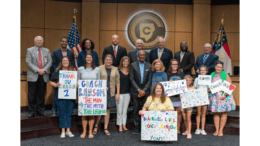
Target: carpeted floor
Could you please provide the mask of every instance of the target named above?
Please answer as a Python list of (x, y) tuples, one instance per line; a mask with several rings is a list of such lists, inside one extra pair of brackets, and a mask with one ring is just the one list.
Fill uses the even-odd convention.
[(88, 140), (87, 135), (85, 139), (80, 138), (80, 133), (74, 133), (75, 137), (71, 138), (67, 137), (63, 139), (60, 138), (60, 135), (51, 136), (39, 138), (32, 139), (21, 141), (21, 145), (24, 146), (141, 146), (158, 145), (163, 146), (167, 145), (182, 146), (239, 146), (239, 136), (237, 135), (224, 135), (224, 137), (216, 137), (211, 134), (213, 133), (207, 133), (209, 134), (205, 136), (201, 135), (195, 135), (193, 131), (192, 135), (192, 139), (186, 139), (186, 136), (179, 135), (178, 137), (178, 141), (172, 142), (159, 142), (145, 141), (141, 141), (141, 139), (140, 135), (134, 135), (132, 134), (133, 130), (129, 130), (131, 131), (128, 133), (123, 133), (121, 134), (117, 131), (110, 131), (111, 135), (110, 136), (106, 136), (103, 132), (98, 131), (98, 133), (93, 139), (89, 139)]

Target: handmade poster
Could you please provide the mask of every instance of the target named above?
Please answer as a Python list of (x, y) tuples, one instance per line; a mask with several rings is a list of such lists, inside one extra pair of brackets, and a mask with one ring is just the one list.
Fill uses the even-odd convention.
[(216, 80), (215, 82), (210, 84), (209, 87), (211, 91), (212, 94), (216, 93), (222, 90), (223, 89), (222, 85), (222, 81), (220, 78), (217, 82)]
[(211, 83), (211, 75), (198, 75), (198, 84), (201, 85), (210, 85)]
[(230, 95), (231, 95), (234, 90), (236, 87), (236, 86), (226, 81), (224, 81), (222, 85), (223, 85), (223, 90), (221, 90)]
[(141, 116), (141, 140), (154, 141), (177, 141), (177, 136), (178, 138), (177, 131), (177, 112), (175, 111), (167, 111), (163, 112), (157, 111), (143, 111), (142, 115)]
[(107, 94), (106, 87), (107, 81), (105, 80), (79, 80), (78, 82), (79, 86), (78, 91), (78, 114), (79, 116), (90, 115), (106, 115), (107, 109)]
[(61, 85), (58, 89), (58, 99), (71, 99), (76, 100), (76, 95), (77, 85), (76, 87), (77, 81), (77, 71), (59, 71), (59, 82)]
[(174, 81), (170, 82), (172, 81), (160, 82), (164, 87), (165, 93), (167, 96), (171, 96), (180, 94), (186, 92), (187, 90), (186, 80), (176, 80), (178, 81)]
[(204, 105), (208, 105), (209, 103), (207, 89), (195, 89), (191, 90), (188, 90), (187, 92), (180, 94), (182, 108), (184, 109), (185, 108), (195, 107)]

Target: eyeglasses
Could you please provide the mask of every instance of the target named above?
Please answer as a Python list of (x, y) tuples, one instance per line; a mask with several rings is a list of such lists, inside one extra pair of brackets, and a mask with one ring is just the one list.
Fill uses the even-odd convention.
[(177, 64), (170, 64), (173, 65), (179, 65)]

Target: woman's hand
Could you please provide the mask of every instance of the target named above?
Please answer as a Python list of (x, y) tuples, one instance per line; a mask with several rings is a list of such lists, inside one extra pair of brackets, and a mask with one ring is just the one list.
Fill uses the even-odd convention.
[(120, 98), (119, 94), (116, 94), (116, 100), (117, 102)]
[(162, 108), (160, 111), (163, 112), (167, 111), (166, 110)]
[(108, 87), (106, 87), (106, 91), (108, 91)]
[(173, 80), (172, 79), (168, 80), (172, 82)]
[(141, 110), (139, 110), (139, 115), (141, 115), (143, 111)]
[(222, 100), (226, 98), (226, 95), (222, 95), (224, 96), (219, 97), (219, 100)]
[(56, 83), (55, 86), (55, 87), (59, 87), (61, 84), (60, 83)]
[(79, 84), (77, 84), (77, 89), (79, 86)]

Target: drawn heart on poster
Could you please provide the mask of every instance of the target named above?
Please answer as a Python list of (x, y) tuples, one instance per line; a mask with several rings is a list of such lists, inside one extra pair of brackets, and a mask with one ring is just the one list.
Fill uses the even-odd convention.
[(230, 83), (229, 90), (234, 90), (236, 88), (231, 84)]
[(144, 117), (144, 114), (141, 114), (142, 117)]

